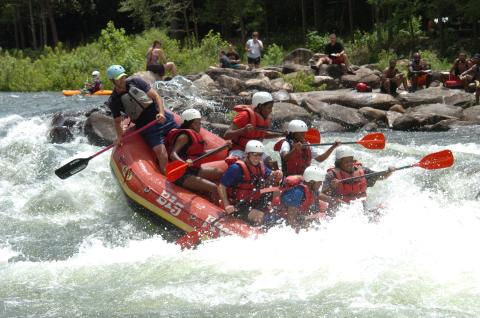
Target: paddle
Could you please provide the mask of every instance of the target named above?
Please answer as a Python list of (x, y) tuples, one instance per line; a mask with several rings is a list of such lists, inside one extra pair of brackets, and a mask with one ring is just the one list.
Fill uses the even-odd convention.
[[(429, 170), (433, 170), (437, 169), (446, 168), (452, 166), (454, 162), (454, 158), (452, 152), (449, 150), (445, 150), (430, 154), (421, 159), (419, 162), (414, 164), (400, 167), (395, 169), (395, 171), (415, 167), (420, 167)], [(338, 180), (340, 182), (344, 182), (353, 180), (364, 177), (366, 178), (379, 175), (384, 174), (389, 172), (389, 170), (385, 170), (385, 171), (370, 173), (363, 176), (360, 176)]]
[[(321, 137), (321, 136), (320, 132), (316, 129), (312, 128), (309, 128), (307, 132), (305, 132), (305, 140), (309, 142), (310, 143), (320, 143)], [(273, 149), (275, 150), (273, 151), (280, 151), (281, 147), (281, 146), (285, 140), (286, 139), (280, 139), (280, 140), (276, 142)]]
[[(363, 146), (368, 149), (374, 150), (379, 149), (384, 149), (385, 147), (385, 138), (383, 134), (381, 133), (372, 133), (365, 136), (361, 139), (357, 141), (349, 142), (341, 142), (342, 145), (354, 144), (358, 144)], [(315, 146), (331, 146), (335, 144), (333, 143), (325, 143), (323, 144), (305, 144), (304, 147)]]
[[(114, 147), (114, 143), (113, 145), (108, 146), (87, 158), (77, 158), (69, 162), (63, 166), (55, 170), (55, 174), (61, 179), (65, 179), (81, 171), (87, 167), (89, 161), (95, 157), (101, 154)], [(149, 123), (141, 128), (137, 129), (134, 131), (122, 137), (121, 140), (124, 140), (133, 136), (147, 129), (152, 126), (158, 122), (157, 120), (154, 120)]]
[[(178, 160), (167, 164), (166, 169), (167, 180), (171, 182), (173, 182), (177, 180), (184, 175), (188, 167), (188, 163)], [(197, 162), (226, 148), (230, 146), (226, 143), (225, 145), (218, 147), (193, 160), (193, 163)]]

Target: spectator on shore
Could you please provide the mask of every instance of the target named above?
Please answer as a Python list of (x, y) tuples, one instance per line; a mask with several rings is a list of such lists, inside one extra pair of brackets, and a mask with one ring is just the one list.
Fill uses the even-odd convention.
[(460, 75), (460, 79), (468, 81), (468, 90), (471, 91), (475, 91), (476, 104), (478, 105), (479, 104), (480, 94), (480, 53), (476, 53), (472, 59), (472, 61), (474, 64), (472, 67)]
[(177, 72), (176, 66), (174, 62), (168, 62), (164, 53), (161, 47), (161, 41), (155, 40), (152, 45), (148, 50), (146, 56), (146, 70), (154, 73), (162, 77), (164, 76), (166, 71), (171, 71), (172, 76), (176, 76)]
[(228, 57), (227, 56), (224, 50), (221, 50), (219, 56), (219, 64), (221, 68), (243, 69), (245, 69), (245, 66), (234, 62), (237, 60), (233, 60)]
[(456, 80), (461, 81), (464, 88), (467, 89), (468, 85), (471, 81), (471, 78), (469, 81), (468, 77), (461, 78), (461, 74), (462, 74), (471, 68), (473, 64), (472, 61), (466, 59), (466, 53), (462, 52), (460, 53), (459, 53), (458, 57), (454, 62), (451, 68), (449, 74), (450, 72), (449, 80)]
[(96, 70), (92, 72), (92, 82), (86, 82), (85, 85), (85, 91), (89, 94), (93, 94), (98, 91), (103, 89), (103, 85), (100, 79), (100, 72)]
[(416, 91), (419, 87), (424, 86), (427, 88), (429, 87), (432, 80), (431, 70), (430, 69), (431, 67), (425, 60), (421, 59), (421, 54), (417, 52), (413, 54), (413, 58), (410, 62), (408, 68), (408, 77), (411, 82), (411, 86), (410, 91), (412, 92)]
[(263, 45), (262, 41), (258, 39), (259, 35), (260, 34), (256, 31), (252, 33), (252, 39), (249, 39), (246, 43), (245, 49), (247, 53), (248, 65), (248, 69), (250, 70), (255, 69), (260, 67), (261, 55), (262, 50), (263, 52)]
[(228, 52), (227, 50), (226, 55), (232, 62), (232, 63), (236, 64), (240, 64), (241, 62), (240, 56), (236, 51), (233, 45), (230, 43), (228, 47)]
[(333, 64), (340, 65), (342, 69), (343, 73), (355, 74), (351, 68), (349, 60), (344, 48), (342, 44), (338, 42), (335, 32), (330, 35), (330, 42), (325, 47), (324, 51), (325, 55), (319, 58), (316, 64), (313, 68), (317, 70), (319, 69), (320, 65), (325, 64)]
[(381, 92), (393, 95), (397, 95), (397, 88), (402, 84), (405, 91), (408, 90), (407, 80), (403, 74), (396, 67), (396, 60), (389, 60), (389, 67), (384, 70), (382, 76), (381, 88)]

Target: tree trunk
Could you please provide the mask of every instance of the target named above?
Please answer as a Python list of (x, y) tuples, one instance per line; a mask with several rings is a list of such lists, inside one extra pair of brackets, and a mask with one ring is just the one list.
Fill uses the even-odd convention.
[(306, 35), (306, 13), (305, 4), (305, 0), (299, 0), (301, 1), (301, 5), (302, 23), (302, 34), (304, 38)]
[(244, 49), (246, 42), (246, 34), (245, 25), (243, 19), (244, 18), (240, 18), (240, 22), (241, 36), (242, 46), (241, 46), (242, 52), (246, 51)]
[(25, 33), (23, 21), (21, 16), (18, 10), (16, 10), (16, 17), (18, 25), (20, 40), (20, 48), (22, 48), (22, 49), (26, 47)]
[(18, 19), (17, 8), (18, 7), (14, 6), (14, 14), (13, 19), (14, 29), (15, 43), (15, 47), (16, 49), (20, 49), (19, 33), (18, 26)]
[(352, 7), (352, 0), (348, 0), (348, 6), (350, 30), (351, 35), (352, 39), (352, 43), (353, 42), (355, 41), (354, 36), (353, 16)]
[(187, 42), (189, 46), (193, 44), (190, 38), (189, 22), (187, 12), (187, 8), (188, 7), (184, 6), (182, 11), (184, 20), (184, 27), (185, 33), (187, 40)]
[(198, 19), (195, 8), (194, 0), (191, 1), (192, 15), (192, 21), (194, 25), (194, 31), (195, 39), (197, 43), (199, 42), (199, 38), (198, 23)]
[(28, 3), (30, 19), (30, 27), (32, 35), (32, 47), (35, 49), (37, 49), (37, 43), (36, 32), (33, 14), (32, 4), (32, 0), (29, 0)]
[(41, 11), (40, 9), (41, 23), (41, 27), (42, 25), (40, 36), (41, 34), (41, 38), (40, 42), (42, 46), (43, 47), (47, 46), (48, 39), (47, 38), (47, 32), (46, 17), (47, 13), (46, 12), (45, 1), (40, 1)]
[(50, 26), (52, 37), (52, 43), (53, 47), (55, 47), (59, 41), (56, 23), (55, 20), (52, 7), (50, 1), (51, 0), (45, 0), (46, 8), (48, 16)]
[(313, 5), (314, 25), (315, 31), (317, 31), (318, 32), (320, 28), (320, 18), (319, 11), (320, 7), (319, 2), (321, 0), (313, 0)]

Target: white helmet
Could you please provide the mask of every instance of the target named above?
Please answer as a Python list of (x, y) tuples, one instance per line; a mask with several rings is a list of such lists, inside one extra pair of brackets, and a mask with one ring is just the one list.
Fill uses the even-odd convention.
[(335, 155), (336, 160), (339, 160), (346, 157), (354, 157), (353, 152), (350, 148), (346, 147), (341, 147), (337, 149)]
[(96, 71), (93, 71), (91, 75), (94, 77), (96, 77), (100, 76), (100, 72), (95, 70)]
[(326, 174), (318, 167), (314, 166), (308, 166), (304, 172), (303, 177), (303, 178), (305, 182), (315, 181), (316, 182), (322, 181), (322, 183), (325, 179)]
[(190, 121), (196, 119), (201, 119), (201, 115), (199, 111), (195, 109), (188, 109), (183, 112), (182, 111), (181, 118), (185, 121)]
[(245, 147), (245, 153), (263, 153), (264, 151), (264, 147), (263, 143), (257, 140), (249, 140)]
[(293, 120), (289, 122), (287, 130), (291, 133), (300, 132), (307, 132), (308, 130), (306, 123), (301, 120)]
[(273, 98), (271, 94), (267, 92), (258, 92), (254, 94), (252, 98), (252, 102), (253, 108), (257, 107), (260, 104), (264, 104), (269, 102), (273, 102)]

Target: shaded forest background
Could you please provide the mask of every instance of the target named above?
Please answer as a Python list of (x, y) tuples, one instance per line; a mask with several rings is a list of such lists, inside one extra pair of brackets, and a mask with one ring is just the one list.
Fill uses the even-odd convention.
[[(480, 0), (431, 0), (427, 1), (413, 0), (121, 0), (0, 0), (0, 90), (54, 90), (81, 85), (92, 69), (104, 70), (111, 63), (123, 64), (130, 73), (144, 68), (144, 53), (154, 39), (161, 39), (168, 57), (178, 65), (181, 74), (201, 71), (217, 63), (218, 49), (226, 47), (227, 42), (232, 42), (243, 56), (244, 44), (254, 30), (259, 31), (266, 48), (262, 61), (263, 65), (279, 63), (287, 52), (297, 47), (306, 47), (320, 53), (328, 40), (328, 34), (335, 31), (344, 44), (353, 63), (357, 64), (378, 63), (381, 67), (391, 58), (409, 58), (414, 51), (420, 50), (434, 67), (444, 70), (460, 50), (470, 54), (480, 51), (479, 31), (480, 13)], [(24, 84), (25, 78), (35, 79), (27, 88)]]

